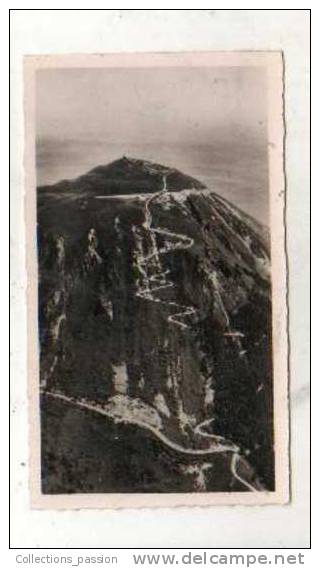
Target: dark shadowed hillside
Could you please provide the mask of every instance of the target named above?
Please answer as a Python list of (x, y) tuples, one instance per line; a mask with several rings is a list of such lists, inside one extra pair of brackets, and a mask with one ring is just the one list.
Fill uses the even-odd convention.
[(77, 179), (38, 189), (39, 305), (41, 360), (43, 490), (47, 493), (85, 492), (255, 491), (274, 488), (271, 343), (271, 318), (268, 232), (263, 226), (196, 180), (176, 170), (141, 160), (123, 158), (106, 166), (100, 166)]

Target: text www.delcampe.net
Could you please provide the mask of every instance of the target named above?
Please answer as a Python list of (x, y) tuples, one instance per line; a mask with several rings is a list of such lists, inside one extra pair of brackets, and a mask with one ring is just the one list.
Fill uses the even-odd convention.
[(134, 553), (129, 557), (127, 551), (125, 560), (120, 554), (116, 556), (98, 555), (84, 555), (80, 556), (72, 555), (65, 556), (53, 555), (36, 555), (32, 553), (26, 555), (20, 554), (16, 555), (16, 561), (17, 565), (52, 564), (59, 566), (67, 565), (76, 567), (96, 564), (105, 565), (116, 564), (120, 567), (129, 565), (134, 566), (150, 566), (154, 565), (161, 566), (179, 565), (192, 566), (220, 565), (231, 566), (242, 566), (246, 568), (263, 565), (283, 566), (295, 564), (304, 564), (304, 554), (300, 553), (294, 554), (254, 554), (250, 553), (246, 554), (220, 554), (204, 551), (202, 552), (184, 551), (179, 554), (170, 554), (166, 553), (156, 554), (142, 554)]

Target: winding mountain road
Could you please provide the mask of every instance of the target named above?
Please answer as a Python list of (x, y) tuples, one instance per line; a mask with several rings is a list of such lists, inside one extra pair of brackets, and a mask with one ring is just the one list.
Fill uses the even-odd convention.
[(224, 437), (204, 432), (203, 428), (207, 426), (212, 420), (205, 420), (194, 429), (194, 433), (205, 438), (210, 438), (212, 441), (212, 445), (205, 449), (187, 448), (169, 439), (160, 429), (149, 423), (141, 420), (137, 417), (129, 416), (120, 417), (115, 415), (112, 411), (106, 407), (104, 408), (98, 405), (82, 399), (80, 400), (73, 398), (58, 392), (42, 390), (42, 394), (46, 396), (62, 400), (62, 401), (82, 409), (85, 409), (123, 423), (134, 424), (144, 429), (148, 430), (158, 438), (163, 443), (168, 447), (178, 453), (186, 454), (196, 456), (206, 456), (218, 453), (225, 453), (232, 452), (230, 467), (230, 471), (235, 479), (236, 479), (254, 493), (258, 491), (255, 487), (241, 477), (237, 470), (237, 466), (240, 459), (240, 450), (236, 445), (231, 442), (227, 442)]
[[(151, 210), (151, 205), (157, 201), (161, 203), (162, 200), (167, 198), (168, 193), (166, 181), (166, 175), (163, 175), (163, 186), (161, 190), (147, 198), (144, 205), (144, 221), (141, 225), (149, 236), (152, 248), (151, 252), (141, 258), (138, 263), (138, 267), (144, 279), (145, 284), (135, 295), (148, 301), (164, 304), (168, 306), (177, 308), (178, 311), (168, 316), (168, 322), (172, 323), (183, 329), (190, 327), (183, 321), (186, 317), (196, 313), (196, 309), (192, 306), (185, 306), (172, 301), (168, 301), (160, 300), (155, 294), (163, 289), (173, 287), (175, 283), (167, 278), (169, 271), (162, 269), (159, 259), (159, 255), (166, 254), (174, 250), (181, 249), (185, 250), (193, 246), (194, 241), (191, 237), (161, 228), (153, 227), (153, 218)], [(165, 246), (158, 248), (155, 238), (156, 234), (166, 238)], [(152, 263), (153, 259), (158, 260), (156, 272), (150, 275), (148, 273), (155, 269)], [(156, 284), (150, 286), (153, 282)]]

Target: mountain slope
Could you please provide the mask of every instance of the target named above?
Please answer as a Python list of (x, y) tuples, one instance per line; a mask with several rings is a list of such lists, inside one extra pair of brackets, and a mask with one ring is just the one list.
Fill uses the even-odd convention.
[[(223, 490), (223, 476), (213, 482), (210, 466), (224, 469), (231, 490), (274, 489), (272, 406), (271, 329), (269, 258), (267, 231), (254, 220), (192, 178), (163, 166), (139, 160), (123, 159), (91, 171), (80, 179), (91, 183), (65, 182), (38, 192), (39, 250), (39, 307), (41, 358), (41, 388), (44, 399), (43, 438), (43, 484), (47, 492), (57, 492), (63, 485), (67, 435), (62, 425), (76, 410), (86, 423), (90, 413), (101, 436), (114, 424), (116, 438), (122, 439), (129, 424), (132, 434), (128, 460), (139, 460), (139, 475), (153, 467), (164, 451), (171, 455), (165, 469), (172, 463), (171, 490), (177, 490), (177, 472), (193, 482), (193, 490)], [(103, 483), (103, 491), (117, 491), (115, 471), (122, 467), (111, 436), (107, 444), (110, 485)], [(90, 472), (93, 490), (97, 490), (102, 455)], [(141, 491), (141, 484), (126, 474), (127, 491)], [(69, 491), (79, 491), (80, 471), (76, 469)], [(149, 438), (150, 453), (146, 452), (140, 435)], [(49, 419), (51, 404), (61, 419)], [(159, 479), (151, 490), (164, 491)], [(119, 194), (115, 196), (113, 182), (116, 174)], [(55, 473), (48, 475), (53, 462)]]

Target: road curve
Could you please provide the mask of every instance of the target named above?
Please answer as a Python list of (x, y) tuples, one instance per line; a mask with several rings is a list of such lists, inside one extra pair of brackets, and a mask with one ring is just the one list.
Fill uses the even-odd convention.
[(213, 442), (212, 447), (205, 449), (197, 449), (184, 447), (172, 441), (158, 429), (152, 425), (133, 417), (129, 419), (121, 418), (115, 418), (110, 411), (83, 400), (77, 400), (58, 392), (44, 390), (41, 394), (54, 398), (59, 399), (67, 403), (77, 407), (82, 408), (118, 421), (123, 423), (134, 424), (153, 433), (161, 442), (178, 453), (196, 456), (203, 456), (212, 455), (218, 453), (232, 453), (230, 470), (235, 479), (236, 479), (251, 491), (258, 492), (255, 487), (241, 477), (237, 471), (237, 465), (240, 459), (239, 448), (231, 442), (227, 442), (223, 437), (203, 432), (203, 428), (213, 420), (206, 420), (197, 426), (194, 431), (197, 434), (206, 438), (211, 438)]

